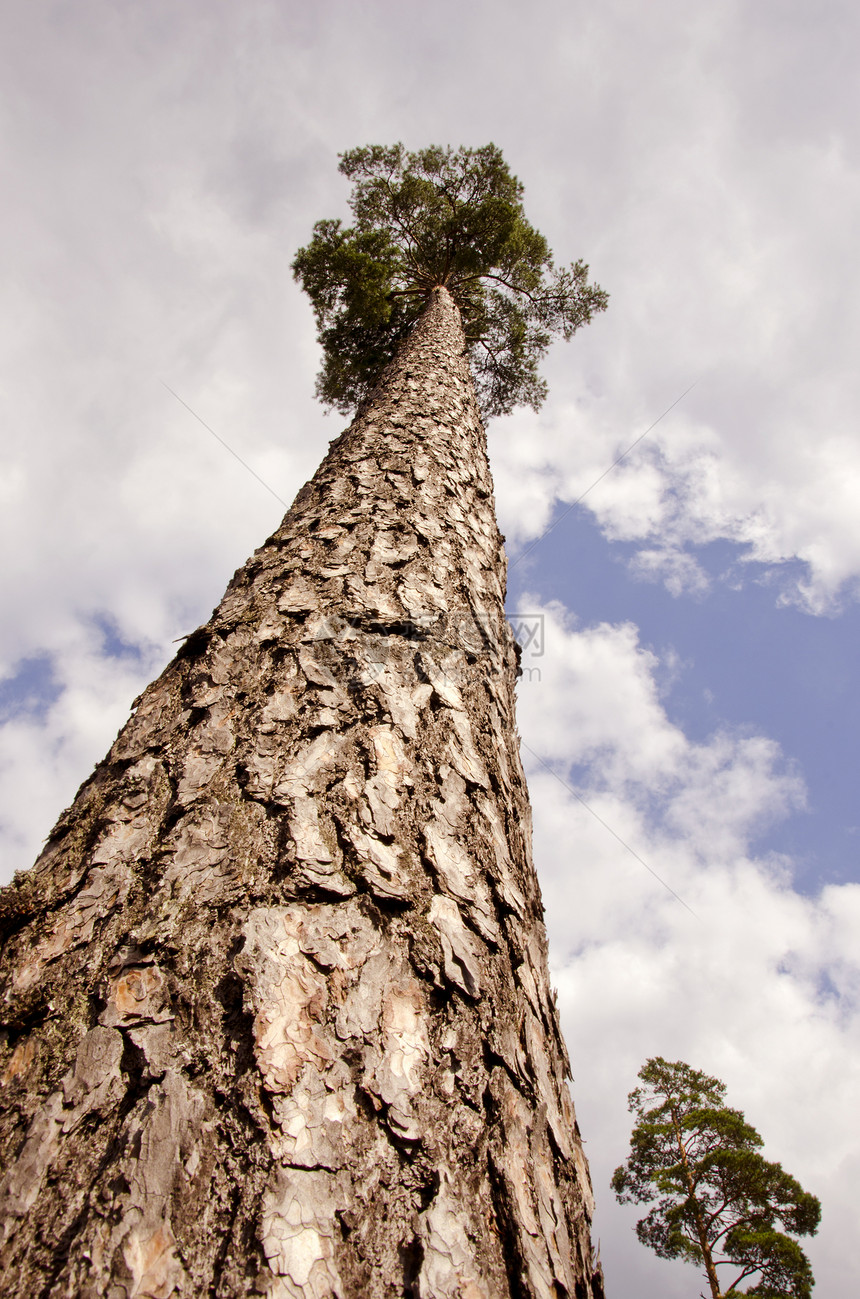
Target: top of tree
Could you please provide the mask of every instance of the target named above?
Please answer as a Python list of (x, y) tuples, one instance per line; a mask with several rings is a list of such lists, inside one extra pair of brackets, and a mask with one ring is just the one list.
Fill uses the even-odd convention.
[(398, 145), (357, 148), (340, 155), (340, 172), (354, 182), (350, 202), (355, 224), (345, 228), (336, 218), (315, 223), (313, 240), (298, 252), (291, 267), (313, 304), (324, 360), (315, 391), (326, 404), (348, 414), (363, 398), (412, 327), (435, 287), (446, 287), (460, 309), (479, 400), (484, 416), (504, 414), (523, 403), (537, 410), (546, 395), (546, 383), (538, 374), (538, 363), (555, 335), (566, 339), (607, 305), (608, 294), (588, 281), (588, 266), (581, 261), (557, 270), (545, 238), (526, 220), (521, 203), (523, 188), (493, 143), (476, 149), (431, 147), (411, 153)]
[[(808, 1260), (792, 1236), (815, 1234), (820, 1220), (820, 1202), (780, 1167), (759, 1154), (762, 1138), (739, 1111), (724, 1105), (725, 1084), (679, 1061), (671, 1064), (658, 1056), (648, 1061), (638, 1075), (643, 1084), (629, 1095), (629, 1109), (637, 1115), (628, 1160), (613, 1173), (612, 1186), (620, 1202), (658, 1202), (637, 1225), (637, 1237), (663, 1258), (680, 1258), (704, 1267), (713, 1299), (727, 1299), (745, 1295), (768, 1299), (809, 1299), (814, 1281)], [(725, 1289), (717, 1269), (730, 1268)]]

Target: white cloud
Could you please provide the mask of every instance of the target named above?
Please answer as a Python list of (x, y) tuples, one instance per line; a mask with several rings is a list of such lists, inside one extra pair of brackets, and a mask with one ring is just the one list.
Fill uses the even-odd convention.
[[(550, 362), (551, 409), (539, 421), (522, 412), (494, 445), (503, 463), (510, 447), (539, 434), (549, 462), (534, 475), (538, 498), (521, 480), (518, 499), (529, 501), (530, 514), (507, 521), (517, 504), (502, 493), (502, 511), (511, 537), (537, 536), (552, 502), (571, 503), (694, 382), (696, 387), (656, 425), (628, 460), (589, 492), (584, 503), (610, 538), (638, 542), (644, 551), (693, 552), (708, 541), (727, 539), (741, 555), (771, 567), (782, 598), (814, 613), (831, 612), (857, 593), (860, 541), (856, 504), (860, 482), (860, 443), (856, 431), (860, 389), (854, 360), (860, 343), (860, 309), (854, 245), (860, 202), (860, 115), (854, 81), (832, 76), (835, 64), (843, 67), (844, 17), (830, 9), (813, 35), (795, 10), (791, 21), (774, 9), (705, 5), (691, 15), (670, 3), (639, 16), (630, 5), (611, 10), (626, 21), (627, 40), (611, 22), (592, 22), (585, 43), (605, 54), (587, 83), (585, 111), (565, 119), (574, 166), (544, 173), (541, 193), (555, 246), (579, 241), (611, 298), (609, 311), (566, 348), (557, 346)], [(800, 120), (795, 97), (810, 106), (809, 120)], [(569, 233), (565, 214), (576, 213), (576, 230)]]
[[(579, 766), (587, 765), (590, 788), (622, 790), (653, 813), (655, 794), (662, 799), (661, 816), (687, 834), (698, 828), (701, 852), (723, 853), (726, 841), (746, 837), (768, 816), (780, 816), (803, 801), (802, 784), (781, 760), (777, 745), (762, 737), (720, 731), (706, 744), (693, 744), (667, 716), (660, 698), (659, 661), (653, 651), (640, 647), (634, 624), (600, 625), (576, 630), (569, 614), (557, 603), (542, 610), (534, 597), (524, 596), (520, 602), (523, 614), (544, 619), (545, 657), (523, 660), (526, 667), (538, 666), (540, 678), (523, 697), (525, 714), (540, 733), (543, 756)], [(668, 668), (674, 674), (679, 669), (673, 659)]]
[(707, 573), (693, 556), (686, 552), (668, 547), (640, 549), (633, 557), (630, 563), (630, 569), (634, 576), (651, 581), (663, 581), (672, 595), (676, 597), (683, 595), (704, 596), (709, 590), (712, 583)]
[(63, 807), (71, 803), (79, 786), (110, 746), (121, 722), (127, 718), (132, 700), (166, 662), (171, 647), (150, 642), (136, 649), (117, 646), (115, 655), (105, 654), (105, 628), (94, 624), (70, 629), (55, 653), (44, 661), (43, 675), (50, 680), (43, 699), (38, 691), (9, 710), (0, 729), (0, 784), (3, 789), (3, 807), (0, 819), (0, 886), (8, 882), (15, 870), (29, 868)]
[[(773, 742), (764, 737), (723, 732), (696, 744), (669, 721), (659, 700), (656, 656), (640, 647), (631, 625), (576, 628), (556, 605), (546, 610), (546, 652), (540, 674), (521, 688), (519, 714), (535, 815), (535, 850), (542, 881), (554, 971), (575, 1077), (574, 1093), (596, 1184), (599, 1224), (610, 1293), (642, 1293), (642, 1277), (658, 1292), (681, 1298), (695, 1281), (676, 1265), (651, 1263), (630, 1229), (637, 1215), (614, 1205), (607, 1179), (627, 1153), (630, 1124), (625, 1099), (645, 1058), (659, 1054), (712, 1072), (728, 1083), (730, 1100), (764, 1133), (767, 1156), (781, 1160), (825, 1204), (821, 1233), (808, 1247), (823, 1293), (846, 1295), (860, 1256), (842, 1235), (860, 1155), (854, 1115), (860, 1074), (857, 1037), (860, 1026), (860, 885), (829, 886), (816, 898), (802, 897), (791, 889), (790, 862), (755, 852), (755, 837), (765, 823), (802, 806), (802, 784)], [(571, 785), (606, 825), (601, 824), (572, 793)], [(634, 851), (628, 851), (607, 831), (606, 824)]]

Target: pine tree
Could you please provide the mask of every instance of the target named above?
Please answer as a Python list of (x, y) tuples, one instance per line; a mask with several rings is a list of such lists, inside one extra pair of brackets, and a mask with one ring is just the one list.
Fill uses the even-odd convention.
[(136, 703), (130, 720), (54, 830), (38, 862), (0, 896), (5, 1023), (0, 1068), (3, 1239), (0, 1271), (4, 1292), (33, 1296), (271, 1296), (275, 1299), (601, 1297), (603, 1283), (590, 1246), (591, 1187), (566, 1082), (569, 1067), (549, 980), (541, 901), (531, 858), (529, 805), (514, 729), (517, 652), (504, 617), (505, 562), (460, 310), (449, 288), (431, 283), (375, 384), (275, 533), (234, 576), (220, 605)]
[(769, 1299), (810, 1299), (814, 1281), (808, 1258), (792, 1236), (815, 1234), (822, 1210), (818, 1198), (805, 1191), (779, 1164), (766, 1160), (759, 1151), (764, 1141), (741, 1112), (725, 1105), (725, 1084), (685, 1064), (656, 1057), (647, 1061), (638, 1075), (643, 1085), (631, 1092), (628, 1107), (637, 1115), (628, 1160), (613, 1174), (612, 1185), (620, 1202), (656, 1203), (636, 1227), (638, 1239), (665, 1259), (680, 1258), (702, 1267), (713, 1299), (730, 1299), (746, 1295)]

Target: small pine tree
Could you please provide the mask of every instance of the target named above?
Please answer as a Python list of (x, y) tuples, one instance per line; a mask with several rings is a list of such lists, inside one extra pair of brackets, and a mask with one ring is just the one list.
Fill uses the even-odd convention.
[[(713, 1299), (745, 1295), (768, 1299), (809, 1299), (814, 1281), (809, 1261), (792, 1236), (815, 1235), (820, 1219), (820, 1202), (780, 1167), (758, 1153), (764, 1140), (739, 1111), (724, 1105), (725, 1084), (679, 1061), (670, 1063), (659, 1057), (649, 1059), (638, 1075), (643, 1084), (629, 1095), (629, 1109), (636, 1115), (627, 1162), (615, 1170), (611, 1184), (620, 1203), (658, 1201), (636, 1227), (638, 1239), (664, 1258), (680, 1258), (705, 1268)], [(734, 1276), (724, 1288), (718, 1268), (733, 1268)]]

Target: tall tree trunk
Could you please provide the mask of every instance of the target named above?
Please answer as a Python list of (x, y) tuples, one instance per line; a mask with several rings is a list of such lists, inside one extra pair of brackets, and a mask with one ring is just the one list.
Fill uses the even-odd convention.
[(712, 1299), (723, 1299), (706, 1225), (705, 1215), (696, 1193), (696, 1188), (683, 1136), (683, 1132), (679, 1111), (673, 1108), (670, 1113), (687, 1190), (689, 1207), (693, 1218), (693, 1224), (698, 1241), (711, 1293)]
[(590, 1249), (591, 1189), (566, 1083), (568, 1065), (548, 976), (541, 902), (530, 856), (530, 812), (514, 729), (516, 654), (503, 614), (505, 561), (457, 306), (438, 289), (411, 337), (272, 537), (235, 576), (220, 606), (140, 699), (110, 752), (61, 819), (36, 866), (2, 894), (6, 1031), (0, 1069), (3, 1110), (2, 1292), (36, 1296), (270, 1296), (275, 1299), (599, 1297), (603, 1286)]

